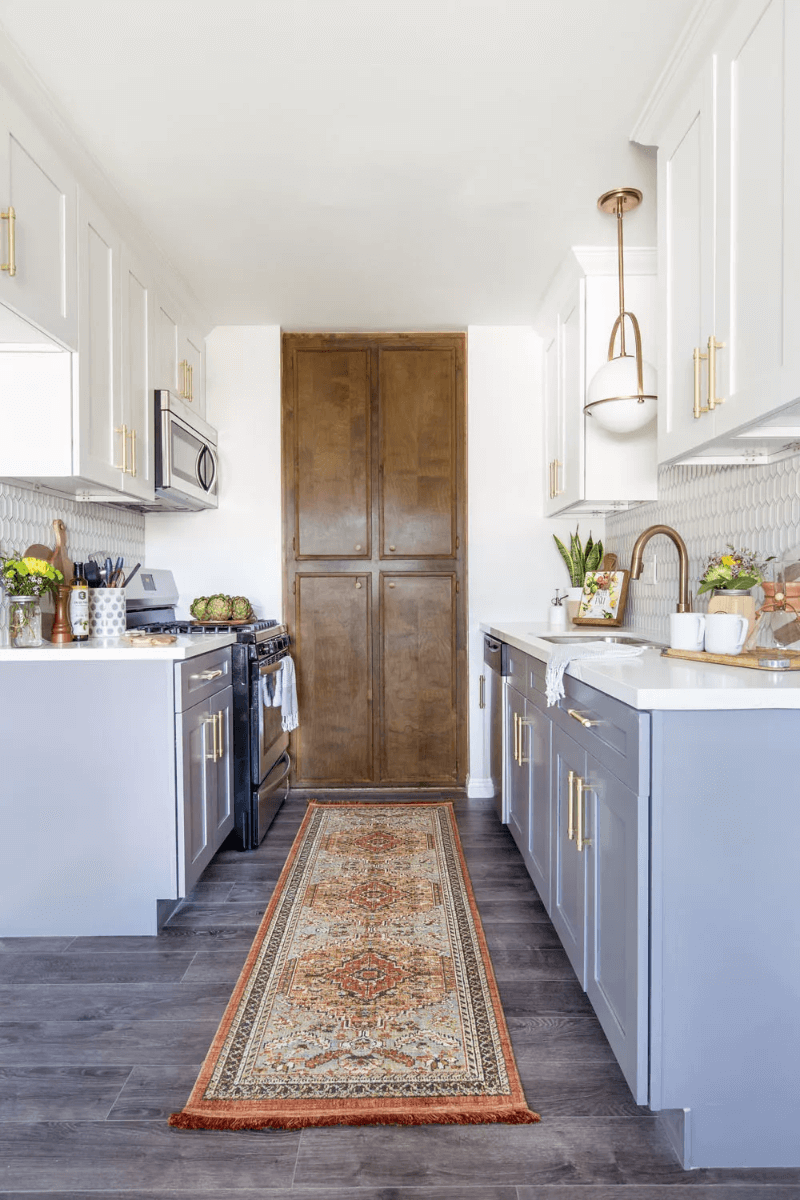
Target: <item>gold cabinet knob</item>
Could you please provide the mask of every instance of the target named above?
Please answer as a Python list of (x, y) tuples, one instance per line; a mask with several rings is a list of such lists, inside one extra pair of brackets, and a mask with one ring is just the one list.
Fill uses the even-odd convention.
[(356, 552), (360, 552), (362, 549), (362, 545), (360, 544), (356, 544), (354, 548)]
[(390, 582), (388, 586), (392, 589), (396, 586), (394, 582)]
[(362, 584), (360, 579), (357, 579), (355, 585), (356, 589), (360, 589), (362, 588)]
[(392, 552), (396, 550), (396, 546), (392, 544), (388, 547), (390, 552)]

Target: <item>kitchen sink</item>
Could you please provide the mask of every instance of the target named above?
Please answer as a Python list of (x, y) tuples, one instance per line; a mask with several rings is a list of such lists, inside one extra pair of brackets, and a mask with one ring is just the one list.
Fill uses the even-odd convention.
[(559, 644), (579, 644), (586, 641), (599, 641), (612, 644), (628, 645), (660, 650), (664, 648), (664, 644), (655, 642), (650, 639), (644, 639), (631, 636), (617, 635), (606, 635), (594, 636), (590, 634), (580, 635), (541, 635), (541, 640)]

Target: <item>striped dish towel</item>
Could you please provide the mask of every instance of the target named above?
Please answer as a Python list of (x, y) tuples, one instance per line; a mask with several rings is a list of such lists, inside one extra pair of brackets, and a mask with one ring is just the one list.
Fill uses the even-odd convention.
[(563, 683), (563, 676), (566, 668), (571, 660), (625, 659), (637, 657), (643, 653), (644, 647), (605, 643), (600, 641), (587, 641), (565, 645), (556, 645), (551, 652), (546, 669), (546, 694), (548, 707), (555, 704), (565, 695)]

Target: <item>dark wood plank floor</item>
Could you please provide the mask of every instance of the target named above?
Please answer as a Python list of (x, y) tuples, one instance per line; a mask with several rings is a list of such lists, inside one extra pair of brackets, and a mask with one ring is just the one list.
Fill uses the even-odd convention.
[(4, 939), (0, 948), (0, 1196), (31, 1200), (96, 1200), (100, 1196), (123, 1200), (313, 1200), (679, 1200), (800, 1200), (800, 1170), (681, 1171), (648, 1110), (635, 1106), (597, 1021), (577, 982), (509, 834), (497, 821), (491, 801), (458, 801), (461, 833), (527, 1098), (544, 1120), (536, 1126), (339, 1127), (298, 1131), (218, 1132), (172, 1130), (165, 1121), (188, 1095), (305, 810), (305, 802), (294, 798), (284, 806), (260, 849), (248, 855), (222, 848), (189, 898), (158, 938)]

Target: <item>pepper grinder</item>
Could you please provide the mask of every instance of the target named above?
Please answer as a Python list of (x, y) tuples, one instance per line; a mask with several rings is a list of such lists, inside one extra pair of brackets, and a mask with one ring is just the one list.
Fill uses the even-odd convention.
[(70, 584), (61, 584), (58, 588), (55, 599), (55, 612), (51, 634), (51, 641), (58, 644), (71, 642), (73, 638), (71, 626), (67, 615), (71, 588)]
[(566, 629), (567, 621), (567, 611), (563, 601), (567, 598), (568, 592), (560, 593), (557, 588), (551, 603), (549, 618), (549, 626), (553, 629)]

